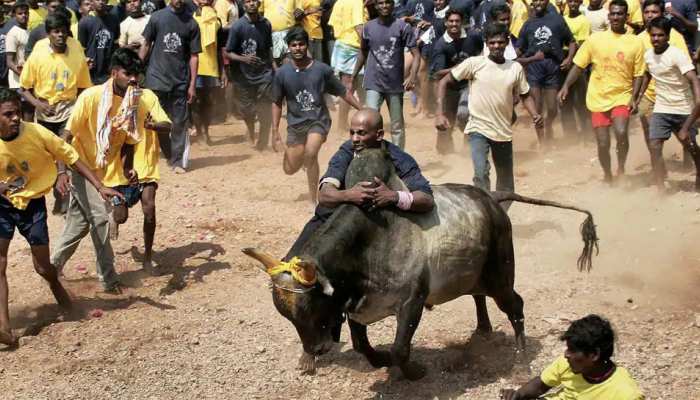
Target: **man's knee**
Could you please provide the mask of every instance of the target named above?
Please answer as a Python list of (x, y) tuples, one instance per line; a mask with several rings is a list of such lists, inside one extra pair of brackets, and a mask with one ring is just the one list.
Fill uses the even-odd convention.
[(308, 168), (317, 167), (318, 165), (318, 157), (316, 153), (305, 153), (303, 157), (303, 162), (304, 166), (308, 169)]
[(156, 210), (155, 205), (149, 205), (143, 207), (144, 221), (145, 224), (155, 224), (156, 220)]
[(126, 222), (128, 218), (128, 210), (126, 206), (125, 205), (122, 205), (114, 207), (112, 214), (114, 221), (118, 224), (122, 224)]

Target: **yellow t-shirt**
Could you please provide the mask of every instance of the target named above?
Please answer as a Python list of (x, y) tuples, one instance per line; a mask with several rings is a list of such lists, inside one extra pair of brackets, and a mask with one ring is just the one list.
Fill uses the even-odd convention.
[(37, 42), (31, 54), (25, 63), (20, 76), (20, 87), (27, 89), (33, 89), (35, 96), (46, 100), (52, 105), (62, 101), (74, 101), (77, 97), (78, 89), (88, 88), (92, 86), (87, 63), (82, 47), (76, 39), (68, 37), (67, 42), (67, 49), (65, 53), (54, 53), (49, 44), (48, 39), (43, 39)]
[(78, 153), (70, 145), (47, 129), (36, 123), (20, 122), (20, 133), (14, 140), (8, 141), (0, 140), (0, 181), (8, 183), (20, 179), (24, 180), (24, 188), (14, 193), (6, 195), (14, 207), (21, 210), (26, 209), (30, 200), (41, 197), (50, 191), (57, 177), (57, 169), (54, 161), (59, 160), (68, 165), (74, 164), (79, 158)]
[(47, 15), (47, 9), (41, 7), (36, 8), (38, 9), (29, 8), (27, 26), (27, 31), (30, 32), (35, 28), (44, 22)]
[(316, 12), (308, 15), (303, 18), (301, 22), (302, 26), (309, 36), (310, 39), (318, 40), (323, 39), (323, 31), (321, 25), (321, 0), (301, 0), (301, 9), (305, 11), (312, 8), (316, 8), (320, 9)]
[(628, 104), (632, 95), (634, 78), (641, 77), (645, 73), (644, 54), (644, 47), (639, 37), (628, 34), (618, 34), (609, 30), (592, 34), (583, 44), (577, 52), (572, 62), (584, 70), (588, 65), (592, 65), (592, 70), (587, 91), (586, 102), (588, 109), (593, 112), (606, 112), (617, 106)]
[[(160, 179), (159, 168), (159, 161), (160, 149), (158, 136), (156, 132), (151, 130), (145, 130), (140, 142), (134, 145), (134, 156), (133, 165), (139, 177), (139, 182), (143, 183), (148, 182), (155, 182)], [(152, 121), (157, 122), (170, 122), (170, 120), (165, 112), (160, 105), (159, 101), (155, 93), (148, 89), (144, 89), (140, 98), (139, 119), (144, 112), (143, 118), (150, 114)]]
[[(80, 156), (81, 161), (99, 177), (104, 185), (111, 187), (128, 184), (128, 180), (123, 172), (123, 165), (121, 157), (121, 149), (124, 144), (135, 144), (136, 142), (129, 138), (124, 131), (114, 129), (110, 137), (110, 148), (105, 169), (97, 167), (96, 160), (97, 146), (96, 141), (98, 110), (103, 91), (103, 85), (98, 85), (90, 88), (81, 93), (75, 104), (71, 115), (66, 124), (66, 130), (70, 131), (73, 137), (72, 144)], [(137, 125), (140, 137), (143, 138), (145, 134), (143, 126), (146, 114), (140, 101), (137, 118)], [(122, 99), (114, 94), (112, 104), (109, 113), (109, 117), (114, 117), (118, 112)]]
[(296, 24), (296, 21), (294, 17), (294, 11), (297, 6), (297, 0), (262, 0), (260, 8), (263, 14), (271, 23), (272, 32), (282, 31), (290, 28)]
[(576, 18), (570, 18), (568, 15), (564, 15), (564, 19), (572, 33), (578, 45), (580, 45), (590, 36), (591, 30), (591, 25), (589, 21), (583, 14), (579, 14)]
[(641, 392), (636, 383), (625, 368), (617, 366), (615, 371), (608, 379), (601, 383), (597, 384), (592, 384), (586, 381), (581, 374), (574, 374), (569, 364), (565, 357), (561, 356), (543, 371), (540, 378), (545, 385), (552, 387), (562, 387), (559, 392), (545, 398), (551, 400), (643, 400), (644, 396)]
[(198, 75), (206, 76), (219, 77), (218, 47), (217, 44), (217, 32), (222, 27), (216, 12), (212, 7), (207, 6), (202, 8), (200, 15), (194, 14), (194, 18), (200, 29), (200, 38), (202, 50), (198, 58)]
[[(672, 28), (669, 41), (669, 44), (682, 50), (686, 55), (690, 56), (687, 46), (683, 37), (679, 32)], [(656, 98), (655, 91), (655, 80), (652, 78), (649, 83), (648, 87), (644, 95), (648, 100), (654, 103)], [(649, 32), (645, 30), (638, 34), (638, 36), (642, 41), (645, 51), (649, 49), (653, 48), (650, 37)]]
[(529, 8), (530, 0), (513, 0), (511, 11), (511, 21), (510, 30), (511, 34), (517, 38), (519, 34), (522, 27), (529, 17)]
[(329, 21), (329, 25), (333, 27), (336, 40), (342, 43), (360, 49), (360, 38), (355, 28), (366, 23), (369, 18), (368, 12), (364, 6), (362, 1), (352, 0), (338, 0), (334, 6)]
[(227, 0), (216, 0), (213, 7), (216, 11), (217, 15), (221, 22), (225, 26), (227, 26), (231, 23), (236, 21), (231, 19), (240, 17), (238, 14), (238, 9), (237, 5), (233, 4)]
[(638, 25), (643, 25), (643, 15), (640, 2), (636, 0), (627, 0), (628, 8), (628, 22)]

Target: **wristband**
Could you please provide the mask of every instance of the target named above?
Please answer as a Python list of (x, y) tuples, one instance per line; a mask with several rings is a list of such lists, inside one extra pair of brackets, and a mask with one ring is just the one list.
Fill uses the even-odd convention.
[(413, 202), (413, 197), (412, 193), (405, 191), (398, 191), (398, 196), (397, 207), (402, 210), (406, 211), (410, 210), (411, 207)]

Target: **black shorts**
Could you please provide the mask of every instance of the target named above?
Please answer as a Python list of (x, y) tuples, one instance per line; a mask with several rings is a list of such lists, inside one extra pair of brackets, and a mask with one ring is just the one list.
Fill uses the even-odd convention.
[(248, 85), (234, 84), (238, 102), (239, 109), (244, 118), (254, 118), (257, 113), (257, 104), (262, 103), (272, 103), (271, 92), (271, 82), (259, 83), (261, 84)]
[(305, 144), (307, 137), (309, 133), (316, 133), (320, 134), (325, 138), (328, 133), (328, 128), (324, 127), (320, 122), (315, 121), (311, 121), (308, 123), (301, 124), (297, 126), (288, 126), (287, 131), (287, 138), (286, 142), (288, 146), (303, 144)]
[(124, 201), (117, 197), (113, 197), (111, 201), (113, 206), (118, 206), (124, 204), (129, 208), (133, 207), (136, 204), (141, 200), (142, 193), (144, 188), (148, 186), (155, 186), (157, 190), (158, 184), (155, 182), (149, 182), (145, 183), (140, 183), (137, 185), (122, 185), (114, 187), (113, 189), (119, 192), (125, 197)]
[(527, 65), (526, 70), (526, 76), (528, 84), (532, 87), (544, 89), (558, 89), (561, 83), (560, 78), (560, 64), (551, 59), (548, 58), (543, 60), (534, 62)]
[(15, 208), (9, 201), (4, 198), (0, 197), (0, 238), (10, 240), (13, 238), (15, 226), (31, 246), (40, 245), (49, 245), (49, 239), (45, 198), (42, 196), (29, 202), (26, 209), (22, 210)]

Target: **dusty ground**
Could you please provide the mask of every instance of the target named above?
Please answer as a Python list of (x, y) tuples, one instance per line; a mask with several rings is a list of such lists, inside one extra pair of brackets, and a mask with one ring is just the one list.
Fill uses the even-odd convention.
[[(131, 289), (123, 297), (98, 294), (91, 243), (88, 237), (66, 269), (66, 281), (81, 315), (57, 321), (57, 309), (46, 286), (32, 270), (28, 247), (18, 234), (12, 245), (8, 270), (13, 326), (22, 337), (19, 349), (0, 352), (0, 391), (3, 399), (115, 398), (138, 399), (204, 398), (467, 399), (496, 399), (499, 388), (517, 386), (564, 351), (557, 337), (571, 320), (595, 311), (611, 319), (618, 333), (616, 360), (632, 372), (650, 399), (696, 399), (700, 397), (700, 295), (696, 289), (700, 283), (700, 203), (697, 195), (690, 192), (692, 175), (679, 169), (678, 161), (670, 163), (673, 195), (662, 197), (645, 184), (649, 161), (639, 133), (633, 136), (628, 183), (610, 189), (598, 182), (601, 175), (593, 146), (562, 147), (543, 156), (533, 151), (534, 133), (521, 121), (515, 138), (518, 193), (575, 203), (594, 212), (602, 245), (591, 274), (577, 273), (575, 263), (582, 244), (577, 230), (584, 216), (567, 211), (516, 204), (510, 210), (515, 232), (516, 288), (524, 299), (529, 350), (517, 360), (513, 350), (513, 332), (505, 317), (489, 299), (489, 308), (496, 331), (491, 338), (470, 337), (476, 321), (472, 299), (462, 298), (425, 313), (413, 343), (413, 358), (429, 367), (428, 375), (419, 382), (406, 382), (395, 370), (373, 370), (363, 358), (352, 351), (345, 328), (340, 348), (321, 358), (316, 376), (300, 376), (295, 369), (301, 346), (292, 325), (276, 312), (269, 297), (268, 280), (238, 249), (253, 245), (282, 257), (311, 213), (303, 172), (289, 178), (282, 173), (280, 154), (254, 152), (245, 141), (243, 125), (238, 122), (214, 128), (214, 147), (195, 145), (191, 173), (181, 177), (165, 172), (158, 196), (157, 260), (173, 269), (171, 274), (155, 278), (140, 272), (141, 212), (136, 207), (116, 244), (117, 268)], [(471, 182), (471, 164), (464, 151), (447, 157), (435, 154), (432, 120), (409, 118), (408, 147), (433, 183)], [(381, 348), (391, 343), (395, 321), (391, 319), (370, 327), (370, 339)], [(321, 155), (323, 165), (341, 142), (341, 135), (333, 132)], [(60, 218), (50, 217), (51, 236), (55, 239), (63, 226)], [(666, 151), (667, 159), (680, 152), (674, 143)]]

